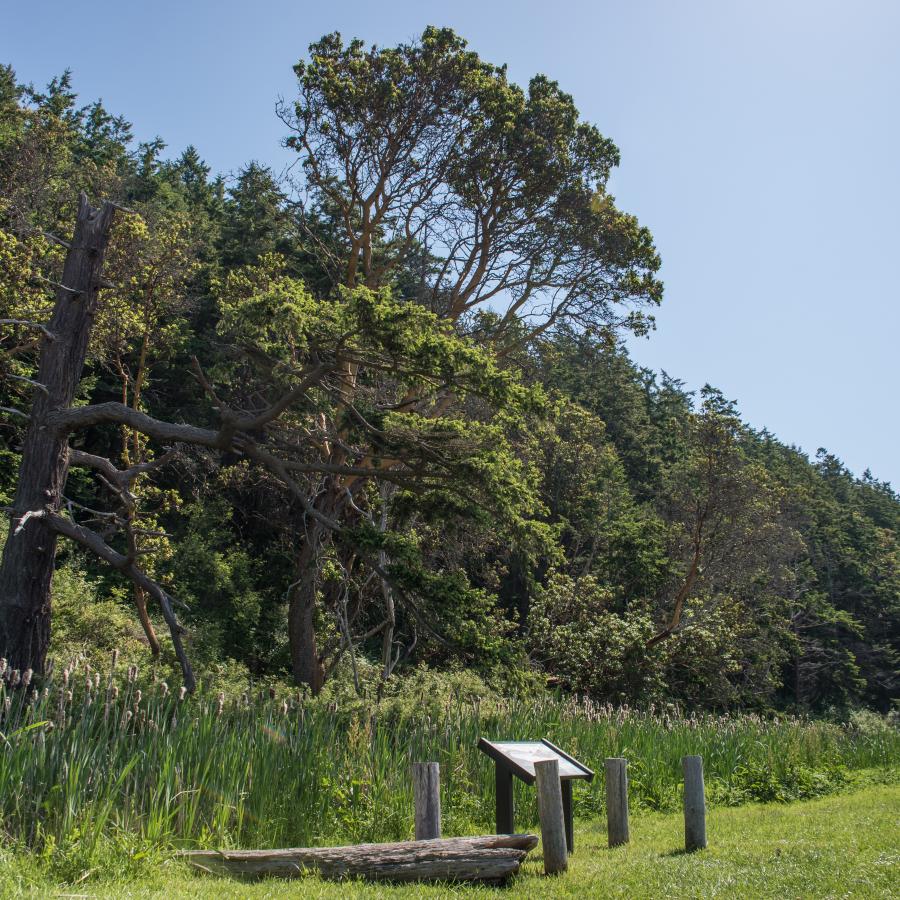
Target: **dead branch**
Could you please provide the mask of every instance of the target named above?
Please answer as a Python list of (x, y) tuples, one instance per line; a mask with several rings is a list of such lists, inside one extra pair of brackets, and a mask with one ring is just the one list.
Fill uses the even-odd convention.
[(176, 655), (181, 666), (185, 686), (189, 692), (193, 692), (197, 684), (181, 638), (184, 631), (172, 608), (173, 599), (164, 588), (135, 565), (134, 561), (110, 547), (99, 534), (47, 509), (27, 512), (20, 521), (20, 529), (24, 524), (24, 518), (43, 518), (53, 530), (83, 546), (128, 577), (138, 587), (145, 591), (157, 600), (169, 629)]

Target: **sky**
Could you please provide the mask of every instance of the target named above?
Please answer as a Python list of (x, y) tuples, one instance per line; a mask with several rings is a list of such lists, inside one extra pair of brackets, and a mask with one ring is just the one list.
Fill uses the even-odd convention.
[(385, 46), (412, 39), (428, 24), (453, 26), (488, 62), (508, 64), (511, 79), (524, 85), (536, 73), (547, 74), (573, 95), (582, 115), (618, 144), (623, 158), (610, 183), (619, 205), (651, 229), (662, 257), (666, 295), (650, 338), (628, 340), (637, 362), (681, 379), (694, 391), (709, 382), (737, 401), (745, 420), (812, 455), (825, 446), (858, 475), (866, 470), (900, 488), (900, 297), (896, 273), (900, 238), (900, 3), (895, 0), (671, 0), (551, 0), (311, 2), (208, 0), (17, 4), (5, 0), (0, 21), (0, 61), (12, 63), (21, 80), (41, 85), (68, 66), (84, 102), (101, 97), (109, 110), (132, 120), (139, 140), (161, 135), (173, 156), (192, 143), (216, 172), (233, 173), (253, 158), (279, 170), (293, 157), (279, 145), (286, 129), (274, 114), (276, 100), (296, 92), (292, 67), (310, 43), (331, 30)]

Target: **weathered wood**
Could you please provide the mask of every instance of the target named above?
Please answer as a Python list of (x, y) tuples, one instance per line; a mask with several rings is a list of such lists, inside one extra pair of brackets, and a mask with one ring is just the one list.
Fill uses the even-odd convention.
[(177, 855), (200, 869), (248, 877), (278, 876), (291, 878), (311, 874), (333, 879), (352, 878), (393, 881), (413, 881), (428, 880), (502, 882), (517, 872), (527, 852), (538, 844), (536, 835), (522, 834), (456, 838), (324, 848), (299, 848), (239, 851), (187, 851)]
[(684, 782), (684, 811), (685, 833), (685, 849), (689, 852), (707, 848), (705, 795), (702, 756), (685, 756), (683, 760)]
[(412, 763), (415, 816), (415, 840), (433, 840), (441, 837), (440, 778), (439, 762)]
[(559, 775), (559, 763), (557, 759), (535, 761), (536, 784), (545, 874), (557, 874), (567, 870), (567, 848), (561, 786)]
[(56, 411), (71, 407), (81, 377), (96, 307), (101, 271), (115, 208), (108, 202), (94, 209), (81, 194), (72, 241), (67, 253), (53, 311), (45, 330), (51, 335), (42, 342), (37, 380), (44, 388), (35, 392), (23, 446), (10, 527), (0, 567), (0, 654), (8, 658), (10, 667), (44, 672), (50, 636), (50, 590), (57, 536), (44, 517), (33, 515), (46, 510), (58, 512), (67, 473), (67, 433), (52, 427), (51, 418)]
[(623, 758), (607, 758), (605, 763), (606, 800), (607, 810), (608, 838), (608, 846), (613, 847), (628, 843), (630, 838), (629, 823), (627, 760)]

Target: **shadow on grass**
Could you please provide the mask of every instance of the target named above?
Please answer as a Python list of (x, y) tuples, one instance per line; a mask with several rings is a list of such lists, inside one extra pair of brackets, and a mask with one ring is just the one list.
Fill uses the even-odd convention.
[(690, 856), (703, 853), (704, 848), (698, 848), (690, 850), (683, 848), (680, 848), (660, 853), (660, 856), (665, 857), (673, 857)]

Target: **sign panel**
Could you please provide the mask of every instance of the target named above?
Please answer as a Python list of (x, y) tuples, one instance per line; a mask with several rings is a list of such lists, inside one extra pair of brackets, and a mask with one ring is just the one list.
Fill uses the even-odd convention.
[(559, 766), (560, 780), (582, 779), (592, 780), (594, 773), (589, 769), (545, 739), (538, 741), (489, 741), (483, 738), (479, 742), (479, 748), (497, 762), (506, 766), (520, 778), (531, 785), (536, 779), (534, 765), (537, 760), (557, 759)]

